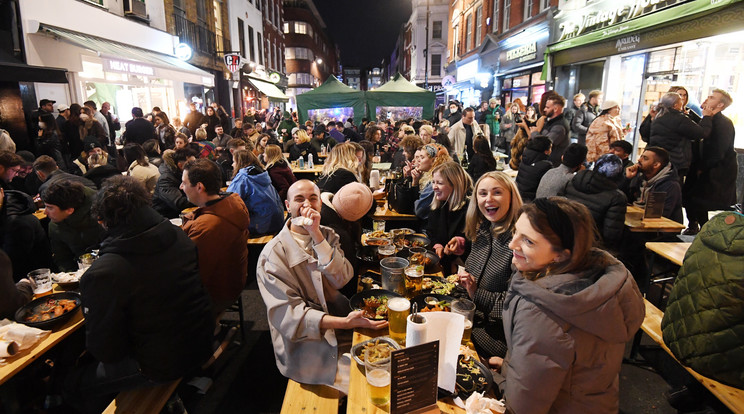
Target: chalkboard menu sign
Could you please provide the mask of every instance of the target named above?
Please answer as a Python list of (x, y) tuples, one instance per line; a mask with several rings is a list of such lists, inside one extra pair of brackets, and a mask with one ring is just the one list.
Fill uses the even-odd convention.
[(651, 219), (658, 219), (662, 217), (665, 203), (666, 196), (666, 192), (653, 192), (648, 195), (644, 211), (643, 220)]
[(435, 341), (395, 351), (391, 355), (391, 390), (390, 413), (393, 414), (417, 412), (428, 412), (427, 408), (436, 408), (437, 396), (439, 341)]

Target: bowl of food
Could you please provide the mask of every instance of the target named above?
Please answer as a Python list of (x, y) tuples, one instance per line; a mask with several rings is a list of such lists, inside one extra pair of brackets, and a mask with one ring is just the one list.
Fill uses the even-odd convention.
[(428, 248), (431, 242), (425, 235), (421, 234), (408, 234), (403, 236), (398, 236), (398, 238), (394, 240), (395, 244), (400, 248), (423, 247)]
[(20, 323), (36, 328), (48, 330), (53, 328), (66, 322), (75, 314), (81, 303), (80, 294), (73, 292), (62, 292), (48, 295), (35, 299), (17, 310), (15, 316), (15, 320)]
[(358, 343), (351, 348), (351, 353), (352, 357), (360, 366), (364, 367), (365, 351), (371, 348), (376, 360), (383, 360), (389, 358), (392, 351), (399, 349), (401, 349), (400, 345), (395, 341), (389, 337), (379, 337)]
[(357, 293), (350, 298), (350, 305), (352, 309), (362, 311), (364, 317), (373, 320), (387, 320), (387, 302), (389, 298), (396, 297), (400, 297), (400, 295), (392, 291), (381, 289), (372, 289), (370, 290), (366, 290)]
[(457, 274), (454, 278), (450, 277), (445, 278), (432, 276), (427, 276), (422, 279), (422, 292), (443, 295), (450, 295), (457, 287)]
[(65, 289), (69, 289), (77, 287), (79, 284), (80, 279), (85, 272), (85, 269), (81, 269), (74, 272), (66, 272), (52, 273), (51, 276), (52, 281), (58, 284), (58, 286)]
[(458, 359), (456, 381), (456, 393), (464, 402), (473, 392), (485, 393), (490, 389), (493, 383), (493, 376), (489, 368), (477, 359), (466, 355), (459, 355)]
[(451, 304), (455, 299), (454, 297), (438, 294), (426, 293), (414, 297), (411, 302), (416, 303), (420, 312), (432, 312), (436, 311), (451, 312)]

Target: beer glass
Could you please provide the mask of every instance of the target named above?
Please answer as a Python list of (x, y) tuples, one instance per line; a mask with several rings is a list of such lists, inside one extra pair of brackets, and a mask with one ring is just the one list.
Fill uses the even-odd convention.
[(387, 257), (393, 256), (395, 253), (395, 246), (393, 243), (392, 239), (384, 239), (387, 243), (381, 245), (377, 247), (378, 255), (379, 259), (381, 260)]
[(422, 281), (424, 273), (422, 265), (412, 265), (405, 269), (406, 281), (406, 285), (408, 293), (408, 297), (412, 298), (417, 295), (421, 293), (422, 287)]
[(403, 346), (405, 342), (407, 322), (407, 318), (410, 312), (410, 302), (408, 299), (400, 297), (396, 297), (388, 300), (387, 306), (388, 308), (389, 336), (399, 344)]
[(472, 331), (474, 314), (475, 310), (475, 305), (472, 301), (465, 299), (459, 299), (452, 302), (451, 312), (463, 315), (465, 318), (465, 326), (462, 340), (460, 344), (466, 345), (471, 341), (471, 337)]
[(32, 280), (36, 284), (32, 291), (36, 295), (41, 296), (51, 292), (52, 288), (51, 271), (47, 268), (42, 268), (31, 271), (27, 274), (28, 278)]
[(391, 381), (390, 366), (390, 358), (374, 361), (370, 361), (374, 350), (372, 349), (365, 349), (365, 372), (372, 404), (379, 406), (384, 406), (388, 404), (390, 399), (390, 385)]

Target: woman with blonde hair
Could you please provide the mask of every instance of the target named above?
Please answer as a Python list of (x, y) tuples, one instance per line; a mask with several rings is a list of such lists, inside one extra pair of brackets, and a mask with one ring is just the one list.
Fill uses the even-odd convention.
[(428, 125), (422, 125), (419, 129), (419, 136), (423, 142), (424, 145), (428, 144), (432, 142), (432, 138), (434, 134), (434, 129), (432, 126)]
[(465, 265), (465, 270), (458, 273), (459, 282), (466, 290), (470, 299), (476, 304), (476, 310), (472, 334), (472, 340), (479, 354), (488, 359), (492, 367), (500, 367), (507, 350), (502, 319), (502, 310), (512, 273), (512, 252), (508, 245), (523, 201), (513, 180), (506, 173), (493, 171), (485, 174), (477, 181), (467, 210), (464, 234), (465, 238), (455, 237), (448, 244), (444, 251), (462, 255), (466, 253), (468, 243), (470, 244)]
[(296, 133), (295, 144), (289, 148), (289, 160), (292, 161), (297, 160), (302, 157), (302, 158), (306, 158), (311, 153), (314, 161), (318, 161), (317, 153), (311, 144), (311, 140), (307, 133), (303, 129), (298, 129)]
[(317, 183), (321, 192), (330, 192), (335, 194), (340, 188), (349, 183), (360, 181), (360, 164), (356, 154), (356, 150), (354, 146), (349, 143), (341, 143), (334, 146), (324, 164), (322, 173)]
[(442, 266), (446, 274), (451, 274), (451, 266), (456, 257), (456, 252), (445, 248), (454, 237), (464, 237), (467, 206), (472, 188), (472, 180), (468, 173), (457, 163), (453, 161), (448, 161), (433, 168), (431, 182), (433, 194), (426, 230), (435, 252), (441, 259)]
[(272, 184), (269, 174), (264, 170), (255, 154), (251, 151), (246, 149), (239, 149), (233, 152), (233, 167), (234, 175), (226, 191), (237, 193), (245, 203), (250, 215), (249, 233), (253, 236), (263, 234), (275, 234), (280, 230), (284, 222), (284, 208), (277, 191)]
[(282, 201), (286, 200), (288, 188), (296, 181), (296, 178), (292, 172), (290, 167), (282, 152), (281, 148), (277, 145), (271, 144), (266, 146), (264, 157), (266, 163), (265, 168), (271, 179), (272, 184), (276, 189)]

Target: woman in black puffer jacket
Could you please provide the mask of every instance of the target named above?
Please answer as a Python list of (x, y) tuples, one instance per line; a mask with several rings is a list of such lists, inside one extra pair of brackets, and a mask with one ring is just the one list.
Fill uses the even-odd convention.
[(662, 147), (669, 153), (670, 161), (679, 174), (680, 178), (685, 176), (689, 168), (692, 155), (691, 142), (700, 139), (703, 134), (702, 128), (682, 112), (684, 101), (677, 92), (670, 92), (663, 96), (659, 105), (659, 111), (651, 124), (651, 134), (649, 140), (649, 145)]

